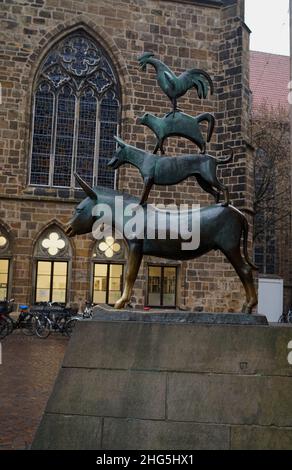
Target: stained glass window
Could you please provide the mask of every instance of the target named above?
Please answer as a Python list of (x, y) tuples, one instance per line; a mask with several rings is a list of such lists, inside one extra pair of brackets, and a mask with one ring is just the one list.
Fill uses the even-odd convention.
[(96, 126), (97, 104), (97, 100), (92, 90), (93, 89), (87, 89), (82, 95), (80, 99), (79, 124), (76, 170), (81, 177), (88, 183), (92, 183), (92, 177), (90, 181), (90, 175), (94, 174), (94, 161), (96, 138)]
[(119, 109), (118, 101), (113, 92), (108, 92), (104, 98), (102, 99), (100, 111), (100, 135), (99, 158), (98, 184), (104, 185), (110, 187), (114, 187), (114, 170), (108, 168), (107, 163), (112, 157), (115, 150), (115, 144), (114, 135), (116, 134)]
[(71, 34), (57, 44), (44, 60), (40, 68), (36, 82), (34, 98), (33, 126), (31, 158), (30, 184), (53, 187), (76, 187), (75, 179), (73, 174), (75, 170), (91, 185), (96, 183), (110, 187), (114, 187), (114, 171), (107, 167), (107, 163), (112, 157), (115, 147), (115, 142), (113, 137), (117, 132), (120, 111), (119, 88), (110, 60), (100, 46), (83, 32), (79, 31)]
[(52, 128), (54, 104), (54, 96), (48, 84), (42, 81), (39, 86), (35, 95), (34, 122), (34, 131), (32, 149), (31, 174), (31, 184), (40, 185), (49, 185), (50, 154), (51, 152), (51, 144)]

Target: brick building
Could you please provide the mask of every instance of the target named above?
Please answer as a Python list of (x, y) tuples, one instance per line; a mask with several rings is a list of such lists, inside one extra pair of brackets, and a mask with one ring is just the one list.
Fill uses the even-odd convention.
[[(13, 296), (17, 302), (31, 303), (42, 300), (77, 302), (90, 298), (97, 302), (113, 303), (120, 294), (126, 253), (122, 243), (107, 239), (100, 244), (90, 235), (67, 239), (64, 229), (77, 202), (84, 197), (73, 176), (74, 168), (90, 183), (116, 187), (135, 195), (141, 195), (142, 180), (134, 167), (123, 167), (116, 175), (105, 167), (115, 148), (113, 136), (117, 131), (127, 143), (150, 150), (154, 147), (154, 137), (135, 120), (146, 111), (161, 115), (170, 110), (169, 102), (158, 86), (152, 68), (143, 73), (138, 67), (137, 56), (146, 51), (152, 51), (176, 72), (195, 67), (205, 69), (214, 80), (215, 94), (201, 102), (194, 90), (188, 92), (178, 104), (186, 112), (193, 115), (206, 111), (215, 112), (216, 128), (208, 151), (215, 156), (224, 155), (230, 145), (235, 149), (235, 160), (221, 170), (221, 176), (230, 189), (233, 204), (239, 207), (251, 207), (253, 162), (248, 140), (249, 102), (249, 31), (244, 22), (244, 0), (105, 0), (4, 0), (1, 5), (2, 22), (1, 41), (1, 79), (2, 94), (0, 134), (1, 169), (0, 174), (0, 293), (2, 297)], [(237, 311), (242, 304), (240, 283), (233, 270), (218, 252), (190, 262), (175, 263), (157, 259), (144, 259), (135, 288), (133, 302), (140, 305), (171, 306), (184, 305), (196, 310), (220, 311), (224, 310)], [(153, 187), (149, 201), (209, 204), (214, 201), (200, 190), (193, 177), (174, 187)], [(169, 154), (194, 152), (194, 146), (184, 140), (169, 139), (167, 149)]]

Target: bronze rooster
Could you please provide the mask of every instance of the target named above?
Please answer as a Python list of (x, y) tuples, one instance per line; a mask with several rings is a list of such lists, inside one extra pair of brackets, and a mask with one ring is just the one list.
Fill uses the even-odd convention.
[(163, 91), (168, 97), (172, 103), (173, 107), (173, 114), (178, 111), (177, 104), (177, 99), (185, 94), (190, 88), (197, 88), (198, 98), (206, 98), (210, 88), (210, 93), (213, 94), (214, 89), (212, 80), (208, 73), (200, 69), (190, 69), (177, 76), (171, 71), (169, 67), (159, 60), (155, 58), (153, 53), (149, 52), (146, 52), (138, 58), (139, 64), (142, 70), (145, 71), (147, 64), (152, 65), (156, 71), (158, 84)]

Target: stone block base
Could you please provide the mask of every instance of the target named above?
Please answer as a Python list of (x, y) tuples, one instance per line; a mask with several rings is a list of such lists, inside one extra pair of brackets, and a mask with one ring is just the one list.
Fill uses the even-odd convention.
[(33, 449), (93, 449), (97, 450), (120, 449), (154, 450), (239, 449), (292, 449), (292, 367), (288, 362), (288, 344), (292, 339), (292, 327), (255, 325), (239, 325), (129, 321), (89, 321), (79, 322), (67, 348), (63, 364), (33, 444)]

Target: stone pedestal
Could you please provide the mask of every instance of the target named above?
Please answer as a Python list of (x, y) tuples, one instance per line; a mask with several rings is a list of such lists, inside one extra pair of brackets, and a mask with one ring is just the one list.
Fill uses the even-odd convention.
[(79, 322), (68, 346), (63, 364), (33, 444), (33, 449), (157, 449), (161, 450), (232, 449), (292, 449), (292, 367), (288, 362), (288, 344), (292, 339), (292, 328), (283, 326), (217, 324), (213, 322), (204, 324), (173, 321), (145, 321), (141, 318), (128, 318), (105, 321), (99, 312), (99, 320)]

